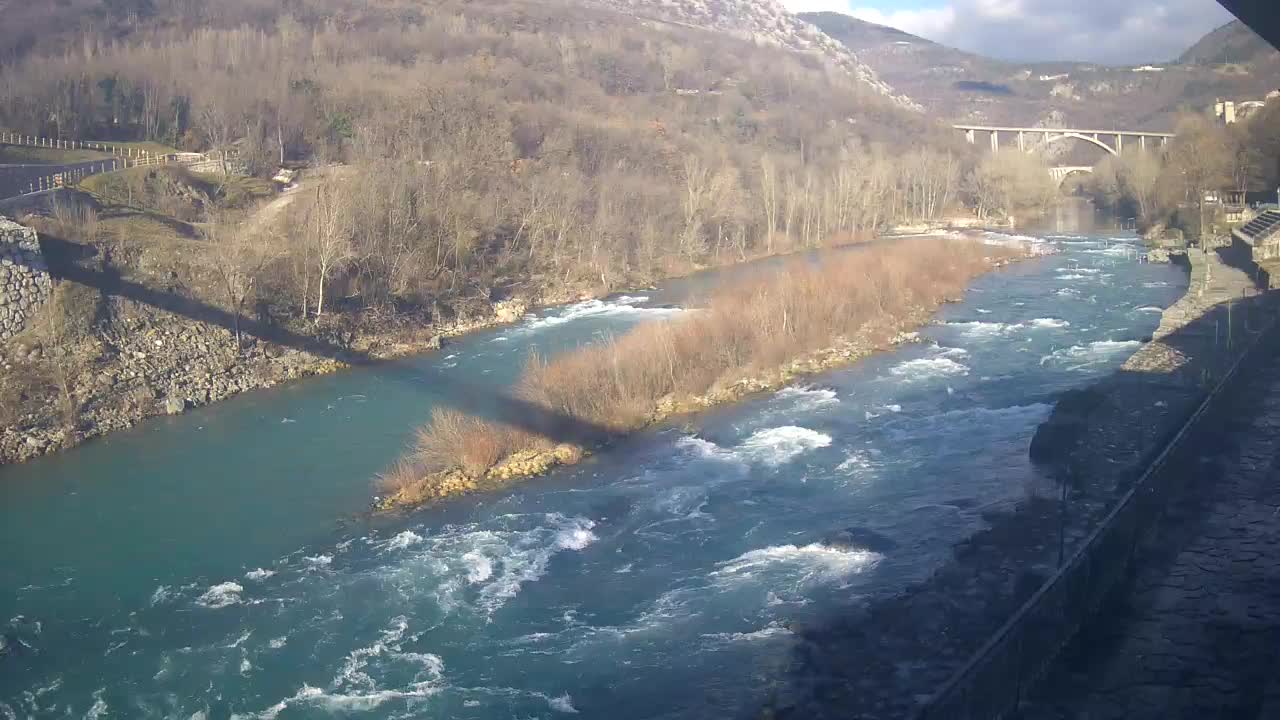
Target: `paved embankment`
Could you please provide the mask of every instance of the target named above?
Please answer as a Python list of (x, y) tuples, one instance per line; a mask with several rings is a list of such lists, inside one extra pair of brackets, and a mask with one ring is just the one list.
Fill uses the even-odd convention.
[(1240, 370), (1237, 381), (1184, 443), (1180, 461), (1169, 464), (1165, 481), (1183, 489), (1137, 555), (1135, 578), (1105, 606), (1094, 626), (1083, 632), (1051, 670), (1024, 712), (1024, 720), (1182, 718), (1280, 718), (1280, 479), (1280, 367), (1273, 361), (1280, 348), (1280, 333), (1272, 333)]
[(1227, 371), (1266, 322), (1270, 297), (1258, 294), (1248, 273), (1224, 263), (1216, 253), (1192, 249), (1188, 254), (1190, 280), (1186, 294), (1166, 311), (1151, 340), (1126, 361), (1119, 372), (1083, 391), (1086, 397), (1074, 407), (1060, 402), (1042, 433), (1064, 420), (1080, 430), (1062, 439), (1050, 471), (1073, 485), (1067, 513), (1080, 519), (1066, 530), (1070, 544), (1084, 539), (1101, 517), (1198, 406), (1208, 391)]
[(1260, 328), (1268, 298), (1254, 294), (1248, 274), (1224, 264), (1215, 253), (1191, 254), (1191, 283), (1185, 296), (1167, 311), (1158, 332), (1116, 373), (1083, 392), (1083, 403), (1060, 403), (1049, 423), (1065, 427), (1055, 438), (1055, 458), (1045, 471), (1068, 488), (1065, 506), (1057, 489), (1029, 497), (1012, 510), (986, 515), (990, 527), (956, 547), (953, 559), (922, 584), (804, 632), (789, 687), (780, 690), (771, 712), (782, 718), (905, 718), (921, 708), (1057, 569), (1059, 560), (1074, 553), (1191, 414)]

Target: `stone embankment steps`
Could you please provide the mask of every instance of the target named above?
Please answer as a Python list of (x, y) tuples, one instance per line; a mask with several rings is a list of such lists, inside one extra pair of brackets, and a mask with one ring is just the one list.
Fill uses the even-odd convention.
[(1164, 312), (1159, 326), (1153, 334), (1153, 339), (1158, 340), (1184, 327), (1192, 321), (1204, 315), (1207, 309), (1218, 304), (1241, 299), (1255, 288), (1254, 282), (1246, 272), (1222, 262), (1217, 254), (1192, 247), (1187, 252), (1191, 267), (1188, 290), (1180, 300)]
[(1094, 627), (1082, 634), (1055, 665), (1022, 714), (1023, 720), (1187, 718), (1280, 719), (1280, 464), (1280, 366), (1271, 361), (1280, 349), (1280, 338), (1273, 332), (1212, 416), (1189, 439), (1190, 458), (1170, 471), (1184, 474), (1183, 491), (1140, 552), (1133, 583), (1106, 608)]
[(1203, 388), (1210, 379), (1220, 376), (1241, 349), (1241, 345), (1261, 324), (1261, 318), (1250, 319), (1250, 312), (1265, 305), (1266, 299), (1260, 296), (1256, 284), (1247, 271), (1232, 266), (1223, 261), (1217, 252), (1191, 248), (1187, 253), (1190, 269), (1189, 285), (1184, 296), (1164, 311), (1158, 328), (1153, 332), (1152, 339), (1125, 362), (1121, 371), (1168, 374), (1165, 382), (1194, 392)]

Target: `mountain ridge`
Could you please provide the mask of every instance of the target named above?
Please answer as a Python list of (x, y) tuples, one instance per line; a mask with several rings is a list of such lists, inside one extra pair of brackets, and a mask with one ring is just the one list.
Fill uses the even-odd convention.
[(1269, 43), (1239, 20), (1232, 20), (1208, 33), (1179, 56), (1175, 61), (1180, 64), (1206, 65), (1251, 62), (1276, 51)]
[(920, 111), (922, 106), (881, 78), (874, 68), (860, 59), (854, 50), (796, 14), (789, 11), (777, 0), (669, 0), (662, 2), (647, 0), (585, 0), (589, 4), (604, 7), (642, 19), (679, 24), (706, 30), (722, 32), (744, 39), (772, 45), (793, 51), (818, 56), (847, 72), (870, 88), (905, 108)]
[[(927, 112), (955, 122), (995, 122), (1030, 126), (1066, 123), (1079, 126), (1124, 126), (1131, 129), (1168, 130), (1179, 112), (1205, 110), (1221, 97), (1238, 101), (1258, 100), (1280, 85), (1280, 54), (1236, 20), (1216, 29), (1192, 46), (1174, 63), (1122, 66), (1056, 61), (1016, 63), (955, 49), (906, 32), (838, 13), (800, 13), (800, 17), (849, 47), (886, 82), (924, 106)], [(1231, 62), (1218, 62), (1227, 58), (1239, 58)]]

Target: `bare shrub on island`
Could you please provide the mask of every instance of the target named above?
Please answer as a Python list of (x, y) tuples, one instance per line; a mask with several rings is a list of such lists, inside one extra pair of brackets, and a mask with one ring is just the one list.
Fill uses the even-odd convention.
[[(435, 410), (431, 423), (419, 430), (408, 477), (459, 470), (472, 478), (499, 473), (504, 480), (522, 473), (500, 471), (507, 459), (522, 453), (551, 452), (553, 440), (560, 443), (554, 464), (575, 461), (584, 448), (600, 443), (597, 431), (623, 435), (676, 413), (731, 400), (753, 391), (780, 386), (798, 374), (823, 370), (864, 356), (889, 345), (896, 334), (919, 325), (942, 303), (958, 297), (973, 278), (1017, 254), (1014, 249), (925, 237), (882, 246), (831, 252), (820, 258), (795, 258), (770, 274), (730, 284), (715, 291), (701, 307), (670, 320), (643, 324), (624, 334), (550, 358), (532, 356), (515, 391), (521, 400), (567, 422), (549, 434), (533, 433), (450, 410)], [(391, 474), (407, 475), (401, 468)]]

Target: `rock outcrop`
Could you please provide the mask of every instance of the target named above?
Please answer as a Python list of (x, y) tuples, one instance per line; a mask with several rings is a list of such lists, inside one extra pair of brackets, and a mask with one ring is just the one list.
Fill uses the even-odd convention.
[[(111, 331), (86, 341), (82, 351), (89, 360), (71, 381), (76, 418), (69, 426), (64, 417), (43, 404), (24, 404), (8, 426), (0, 428), (0, 465), (23, 461), (77, 445), (89, 439), (133, 426), (146, 417), (178, 414), (245, 392), (348, 367), (347, 359), (328, 357), (262, 339), (249, 338), (238, 350), (229, 330), (128, 301), (115, 300)], [(490, 305), (486, 303), (468, 318), (407, 329), (400, 326), (365, 326), (350, 349), (350, 361), (387, 359), (442, 348), (448, 339), (481, 328), (520, 320), (530, 307), (526, 299), (514, 298)], [(0, 348), (0, 370), (11, 373), (25, 364), (41, 362), (41, 350), (24, 339)], [(42, 287), (41, 299), (48, 297), (48, 281), (19, 284), (19, 288)], [(17, 226), (26, 238), (35, 238), (30, 229)]]
[(494, 304), (493, 309), (496, 322), (501, 323), (513, 323), (518, 321), (523, 318), (528, 309), (528, 303), (522, 299), (516, 298), (512, 298)]

